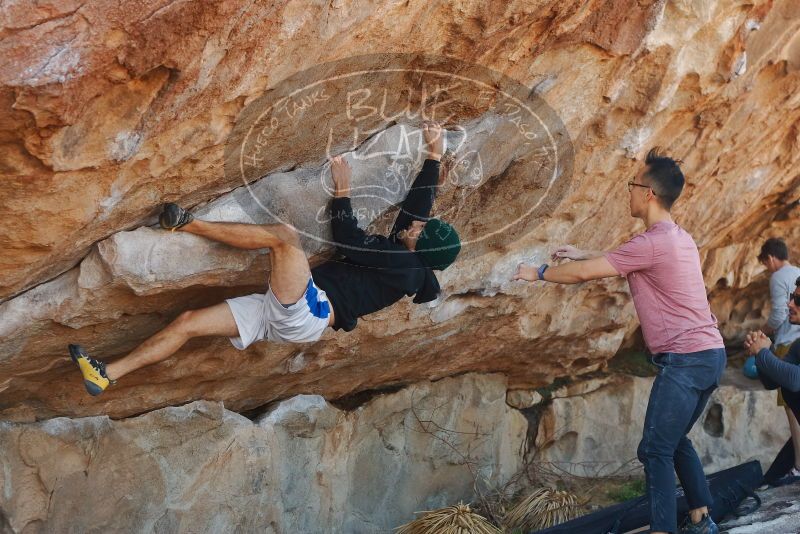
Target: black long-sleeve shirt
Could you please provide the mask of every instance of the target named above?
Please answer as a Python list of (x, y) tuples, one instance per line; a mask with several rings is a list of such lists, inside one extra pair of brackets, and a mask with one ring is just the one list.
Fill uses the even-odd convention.
[(781, 387), (793, 392), (800, 392), (800, 340), (796, 340), (791, 346), (785, 358), (782, 360), (776, 356), (768, 349), (762, 349), (756, 356), (756, 364), (759, 378), (766, 389), (775, 389)]
[(433, 205), (439, 174), (439, 161), (426, 160), (402, 205), (389, 236), (367, 234), (360, 228), (353, 214), (350, 197), (334, 198), (332, 202), (332, 233), (338, 252), (345, 258), (331, 260), (313, 269), (312, 276), (315, 282), (327, 295), (334, 309), (335, 321), (333, 328), (349, 331), (355, 328), (358, 318), (389, 306), (406, 296), (415, 295), (414, 304), (432, 301), (439, 295), (440, 287), (433, 271), (425, 265), (417, 252), (409, 251), (397, 238), (397, 233), (407, 228), (415, 220), (427, 220)]

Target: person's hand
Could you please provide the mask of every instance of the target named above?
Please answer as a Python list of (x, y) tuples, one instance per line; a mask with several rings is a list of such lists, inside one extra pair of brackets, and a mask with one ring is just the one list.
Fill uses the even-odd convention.
[(745, 350), (749, 352), (750, 349), (755, 340), (758, 336), (758, 331), (749, 331), (746, 335), (743, 343)]
[(557, 248), (553, 253), (551, 257), (553, 261), (565, 258), (573, 260), (581, 260), (585, 259), (585, 252), (571, 245), (562, 245)]
[(528, 265), (521, 263), (517, 267), (517, 269), (512, 278), (513, 281), (522, 280), (530, 281), (534, 281), (538, 280), (538, 266)]
[(744, 345), (748, 355), (755, 355), (761, 350), (770, 348), (772, 344), (770, 338), (760, 331), (751, 331), (746, 335)]
[(444, 136), (445, 130), (438, 123), (425, 121), (422, 126), (423, 136), (427, 146), (427, 159), (432, 159), (440, 162), (444, 149)]
[(350, 195), (350, 181), (352, 172), (349, 163), (341, 156), (336, 156), (330, 160), (331, 166), (331, 173), (334, 184), (336, 198), (347, 197)]

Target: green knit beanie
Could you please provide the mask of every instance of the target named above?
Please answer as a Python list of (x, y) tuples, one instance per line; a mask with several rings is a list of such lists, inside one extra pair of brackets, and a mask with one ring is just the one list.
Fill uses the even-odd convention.
[(460, 239), (455, 229), (447, 223), (435, 218), (427, 222), (417, 241), (415, 250), (420, 254), (425, 264), (432, 269), (443, 270), (454, 262), (461, 249)]

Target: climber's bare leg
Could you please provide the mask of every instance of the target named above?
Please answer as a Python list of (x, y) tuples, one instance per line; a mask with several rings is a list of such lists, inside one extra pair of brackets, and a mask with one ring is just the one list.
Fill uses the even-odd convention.
[(212, 306), (200, 309), (184, 311), (173, 321), (167, 327), (153, 335), (122, 359), (106, 364), (106, 374), (109, 379), (116, 380), (137, 369), (163, 361), (176, 352), (185, 342), (194, 337), (207, 336), (217, 336), (234, 337), (239, 335), (237, 326), (229, 306), (226, 301)]
[(296, 232), (292, 227), (282, 224), (263, 225), (193, 220), (178, 230), (198, 235), (242, 249), (253, 249), (270, 248), (270, 260), (271, 264), (270, 285), (273, 292), (282, 304), (293, 304), (303, 297), (311, 274), (309, 264)]
[(241, 249), (251, 249), (271, 248), (289, 242), (299, 244), (295, 230), (290, 226), (283, 224), (269, 224), (263, 225), (242, 223), (220, 222), (211, 222), (194, 219), (189, 223), (177, 229), (176, 231), (191, 233)]
[[(307, 259), (300, 246), (299, 238), (292, 227), (284, 225), (260, 225), (201, 221), (195, 220), (179, 229), (240, 248), (249, 249), (270, 248), (270, 287), (281, 304), (293, 304), (303, 297), (311, 274)], [(185, 312), (163, 330), (151, 337), (125, 357), (106, 366), (106, 373), (109, 379), (115, 380), (136, 369), (162, 361), (172, 355), (191, 337), (213, 336), (237, 337), (239, 333), (232, 313), (228, 304), (224, 302), (211, 307)]]

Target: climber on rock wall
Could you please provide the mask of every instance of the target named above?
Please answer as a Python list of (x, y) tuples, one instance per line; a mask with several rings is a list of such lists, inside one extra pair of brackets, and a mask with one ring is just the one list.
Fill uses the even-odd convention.
[(265, 225), (200, 221), (175, 204), (166, 204), (160, 218), (160, 225), (167, 230), (187, 232), (242, 249), (270, 249), (271, 270), (267, 292), (229, 299), (214, 306), (183, 312), (168, 326), (145, 341), (125, 357), (108, 363), (92, 358), (79, 345), (69, 345), (70, 355), (81, 371), (86, 389), (93, 395), (99, 395), (111, 384), (130, 372), (166, 359), (191, 338), (202, 336), (226, 336), (240, 350), (263, 338), (278, 342), (304, 343), (318, 340), (327, 327), (349, 331), (355, 328), (358, 318), (390, 306), (405, 296), (414, 296), (413, 303), (424, 303), (436, 299), (440, 290), (434, 270), (443, 270), (454, 262), (461, 248), (459, 236), (452, 226), (436, 218), (429, 218), (436, 192), (446, 177), (447, 167), (440, 173), (445, 131), (436, 122), (425, 122), (422, 127), (427, 158), (401, 206), (389, 236), (367, 234), (360, 228), (351, 208), (350, 191), (351, 168), (343, 157), (333, 157), (330, 163), (335, 192), (331, 208), (333, 238), (342, 257), (331, 260), (311, 269), (295, 228), (282, 224)]
[(713, 502), (700, 460), (687, 436), (719, 382), (726, 363), (724, 344), (708, 302), (697, 246), (691, 236), (673, 221), (669, 210), (683, 191), (684, 177), (677, 162), (653, 149), (647, 155), (645, 163), (628, 186), (631, 215), (644, 221), (647, 230), (611, 252), (583, 251), (571, 246), (558, 247), (552, 259), (564, 258), (576, 261), (556, 266), (519, 265), (512, 279), (570, 284), (623, 275), (627, 278), (646, 344), (659, 371), (653, 384), (646, 412), (642, 439), (638, 448), (638, 457), (644, 466), (650, 511), (650, 528), (652, 533), (678, 532), (675, 487), (675, 471), (684, 489), (691, 511), (681, 527), (681, 533), (717, 533), (718, 529), (708, 513)]

